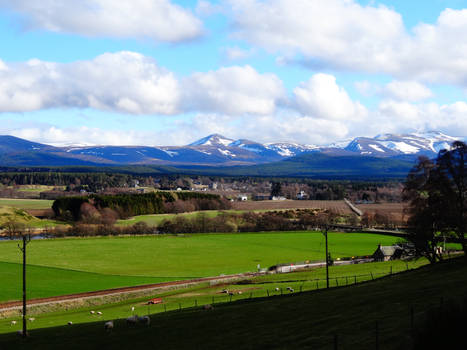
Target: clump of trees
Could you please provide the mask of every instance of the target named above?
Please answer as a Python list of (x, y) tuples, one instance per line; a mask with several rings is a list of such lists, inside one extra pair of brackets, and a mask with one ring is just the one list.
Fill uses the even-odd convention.
[(44, 234), (57, 237), (68, 236), (98, 236), (121, 235), (152, 234), (206, 233), (252, 232), (271, 231), (289, 231), (318, 229), (330, 223), (343, 223), (342, 220), (353, 220), (352, 216), (344, 217), (330, 210), (318, 209), (302, 209), (298, 210), (273, 211), (260, 213), (248, 212), (242, 214), (226, 212), (222, 212), (214, 217), (209, 217), (206, 213), (200, 212), (194, 216), (175, 215), (173, 218), (165, 220), (157, 226), (150, 226), (142, 221), (130, 226), (115, 226), (110, 218), (106, 221), (94, 222), (87, 220), (80, 220), (70, 227), (63, 227), (49, 228)]
[(466, 242), (465, 237), (467, 225), (467, 144), (457, 141), (452, 144), (451, 150), (442, 150), (434, 161), (422, 156), (416, 165), (409, 173), (403, 192), (403, 199), (409, 203), (407, 211), (409, 215), (408, 223), (409, 229), (409, 240), (414, 243), (417, 253), (426, 257), (433, 263), (443, 258), (436, 246), (446, 237), (454, 238), (461, 243), (464, 253), (466, 249)]
[(217, 195), (191, 192), (182, 192), (178, 193), (170, 192), (153, 192), (155, 193), (137, 194), (132, 194), (102, 195), (94, 194), (86, 196), (63, 197), (55, 200), (52, 207), (56, 217), (69, 221), (84, 221), (88, 223), (98, 223), (100, 219), (107, 220), (147, 214), (175, 213), (200, 210), (224, 210), (230, 208), (230, 202)]

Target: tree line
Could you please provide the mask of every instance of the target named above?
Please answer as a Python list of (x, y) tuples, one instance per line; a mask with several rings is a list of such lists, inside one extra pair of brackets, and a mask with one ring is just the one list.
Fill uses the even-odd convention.
[(113, 195), (107, 195), (93, 194), (86, 196), (63, 197), (55, 200), (52, 206), (55, 216), (67, 221), (89, 221), (91, 224), (93, 220), (98, 222), (100, 218), (106, 219), (110, 216), (117, 218), (127, 218), (133, 216), (149, 214), (175, 213), (180, 212), (202, 210), (224, 210), (230, 208), (230, 202), (217, 195), (211, 194), (192, 192), (182, 192), (178, 193), (170, 192), (155, 192), (139, 194), (125, 193)]

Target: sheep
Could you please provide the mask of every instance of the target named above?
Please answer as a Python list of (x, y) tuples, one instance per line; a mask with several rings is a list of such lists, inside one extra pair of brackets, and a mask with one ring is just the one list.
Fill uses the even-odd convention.
[(222, 292), (223, 293), (227, 294), (228, 292), (228, 290), (227, 289), (223, 289)]
[(10, 324), (13, 325), (11, 326), (16, 325), (17, 321), (13, 320), (13, 322), (12, 320)]
[(144, 316), (142, 317), (138, 317), (138, 322), (145, 325), (150, 326), (150, 317), (148, 316)]
[(279, 292), (277, 291), (281, 290), (277, 287), (275, 289), (275, 291)]
[(132, 313), (135, 309), (135, 307), (133, 305), (131, 308)]
[(293, 290), (295, 289), (291, 288), (288, 290), (292, 293), (295, 291)]
[(67, 325), (71, 325), (74, 323), (72, 321), (68, 321), (67, 324)]
[(242, 291), (238, 291), (238, 294), (241, 295), (242, 293)]
[(109, 331), (113, 329), (114, 327), (114, 322), (112, 321), (107, 321), (106, 323), (105, 321), (104, 327), (106, 331)]
[(213, 308), (214, 307), (210, 304), (207, 304), (203, 306), (203, 309), (206, 310), (212, 310)]
[(29, 318), (28, 320), (31, 322), (35, 321), (35, 318)]
[(98, 311), (97, 313), (98, 315), (102, 315), (102, 312)]
[(95, 314), (95, 312), (96, 311), (92, 310), (91, 309), (90, 314), (94, 315), (92, 314)]
[(127, 325), (136, 325), (138, 321), (138, 315), (133, 315), (135, 316), (128, 317), (126, 320)]

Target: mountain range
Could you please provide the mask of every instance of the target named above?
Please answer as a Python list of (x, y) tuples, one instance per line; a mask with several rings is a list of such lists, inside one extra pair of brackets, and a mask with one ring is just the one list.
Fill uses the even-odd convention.
[[(218, 134), (213, 134), (185, 146), (74, 146), (58, 147), (29, 141), (8, 135), (0, 136), (0, 166), (8, 167), (31, 166), (39, 167), (56, 166), (134, 166), (138, 165), (151, 166), (168, 166), (176, 168), (214, 168), (221, 172), (226, 169), (238, 168), (233, 173), (243, 172), (245, 175), (258, 173), (255, 169), (279, 169), (292, 165), (302, 164), (301, 168), (307, 174), (333, 165), (331, 170), (339, 172), (339, 164), (347, 167), (350, 172), (355, 173), (353, 165), (366, 163), (388, 165), (388, 170), (395, 168), (391, 164), (403, 161), (410, 165), (420, 155), (435, 157), (439, 150), (448, 148), (453, 141), (458, 140), (466, 141), (466, 137), (452, 137), (436, 131), (424, 133), (402, 134), (383, 134), (373, 138), (358, 137), (347, 143), (338, 143), (326, 146), (306, 145), (295, 143), (261, 143), (244, 139), (234, 140)], [(406, 172), (406, 166), (402, 166)]]

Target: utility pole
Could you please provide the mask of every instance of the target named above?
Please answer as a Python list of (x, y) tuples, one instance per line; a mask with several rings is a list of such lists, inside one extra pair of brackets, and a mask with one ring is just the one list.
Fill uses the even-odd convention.
[(22, 283), (23, 289), (22, 288), (23, 298), (23, 310), (22, 315), (23, 327), (22, 334), (23, 338), (27, 338), (27, 327), (26, 314), (27, 310), (26, 305), (26, 249), (27, 245), (30, 241), (30, 237), (29, 233), (28, 235), (23, 232), (21, 236), (22, 236), (22, 246), (18, 245), (19, 249), (22, 251), (23, 255), (23, 269), (22, 273), (23, 285)]
[(324, 233), (325, 237), (325, 245), (326, 263), (326, 288), (329, 288), (329, 263), (328, 244), (328, 227), (326, 224)]

